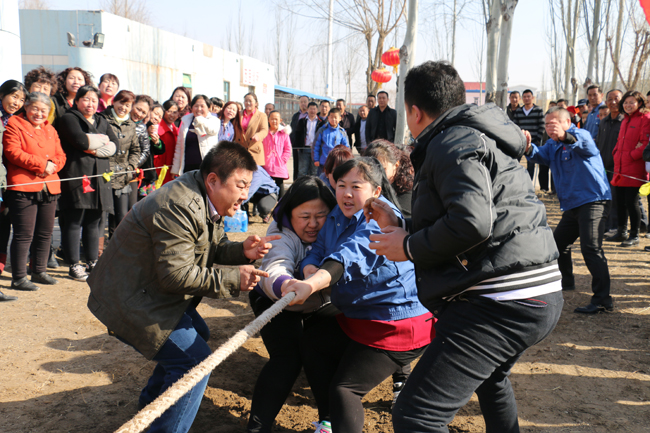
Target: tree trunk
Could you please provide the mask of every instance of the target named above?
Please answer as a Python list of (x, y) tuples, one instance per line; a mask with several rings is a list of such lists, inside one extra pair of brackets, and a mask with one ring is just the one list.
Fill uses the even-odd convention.
[(451, 53), (451, 65), (455, 67), (455, 59), (456, 37), (457, 14), (457, 0), (454, 0), (452, 22), (452, 30)]
[(617, 23), (616, 36), (614, 50), (612, 54), (612, 59), (614, 66), (612, 73), (611, 88), (616, 90), (618, 76), (617, 71), (617, 67), (619, 62), (620, 54), (621, 43), (623, 22), (623, 17), (625, 4), (625, 0), (619, 0), (619, 11)]
[(497, 74), (497, 80), (498, 86), (496, 96), (496, 104), (505, 110), (507, 105), (508, 91), (508, 70), (510, 46), (513, 23), (515, 9), (519, 0), (506, 0), (502, 7), (502, 11), (503, 23), (501, 27), (499, 55)]
[(486, 72), (486, 102), (495, 102), (497, 87), (497, 62), (502, 22), (501, 7), (501, 0), (492, 0), (489, 13), (489, 18), (486, 24), (486, 29), (488, 38), (487, 41)]
[(585, 85), (591, 80), (594, 84), (597, 80), (597, 76), (593, 75), (594, 69), (594, 63), (596, 59), (596, 53), (598, 46), (599, 36), (600, 16), (601, 4), (601, 0), (595, 0), (593, 12), (593, 24), (591, 37), (587, 71), (587, 76), (585, 80)]
[(406, 143), (405, 137), (407, 128), (406, 119), (406, 114), (404, 102), (404, 81), (409, 70), (414, 66), (417, 40), (418, 14), (418, 0), (409, 0), (408, 13), (408, 23), (404, 42), (400, 50), (400, 60), (399, 73), (395, 106), (397, 113), (397, 118), (395, 136), (395, 142), (400, 143)]

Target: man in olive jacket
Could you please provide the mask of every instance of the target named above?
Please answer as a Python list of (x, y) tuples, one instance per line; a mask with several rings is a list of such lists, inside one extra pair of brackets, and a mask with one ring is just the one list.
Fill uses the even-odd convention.
[[(139, 398), (141, 408), (151, 402), (188, 371), (212, 353), (206, 342), (210, 330), (195, 309), (203, 296), (218, 298), (239, 296), (240, 291), (250, 291), (265, 273), (255, 269), (250, 263), (263, 257), (272, 245), (266, 242), (277, 238), (252, 236), (242, 243), (230, 242), (224, 233), (222, 217), (233, 216), (247, 196), (253, 172), (257, 167), (253, 158), (247, 150), (236, 143), (222, 142), (208, 152), (199, 170), (189, 172), (146, 197), (131, 210), (117, 228), (110, 243), (87, 281), (91, 289), (88, 304), (89, 309), (108, 328), (109, 333), (132, 346), (147, 358), (159, 362)], [(193, 422), (207, 383), (207, 376), (153, 424), (149, 432), (172, 431), (170, 426), (179, 426), (173, 432), (186, 432)], [(213, 268), (215, 264), (245, 266)]]

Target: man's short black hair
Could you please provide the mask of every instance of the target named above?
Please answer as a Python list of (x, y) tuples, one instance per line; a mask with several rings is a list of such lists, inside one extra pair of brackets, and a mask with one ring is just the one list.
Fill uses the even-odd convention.
[(606, 105), (602, 105), (599, 107), (599, 111), (609, 110), (609, 109)]
[(346, 103), (347, 102), (343, 99), (338, 99), (337, 98), (336, 103), (341, 102), (345, 105)]
[(510, 95), (520, 95), (519, 91), (515, 91), (517, 90), (510, 92)]
[(371, 97), (376, 99), (376, 95), (372, 94), (368, 94), (367, 98)]
[(312, 106), (318, 107), (318, 104), (316, 102), (312, 101), (308, 103), (308, 108)]
[(587, 95), (589, 91), (593, 89), (597, 89), (598, 93), (602, 94), (603, 93), (601, 87), (598, 85), (597, 85), (593, 84), (595, 85), (590, 85), (587, 89)]
[(534, 96), (533, 92), (531, 91), (533, 90), (527, 89), (523, 91), (522, 94), (522, 95), (528, 93), (529, 93)]
[(386, 95), (387, 99), (389, 99), (389, 95), (387, 91), (382, 90), (378, 92), (377, 95), (377, 96), (383, 93), (384, 94)]
[(552, 115), (550, 114), (555, 114), (562, 119), (570, 119), (571, 115), (568, 110), (562, 107), (557, 106), (555, 107), (551, 107), (547, 112), (545, 116)]
[[(622, 96), (624, 92), (620, 91), (622, 90), (616, 89), (612, 89), (610, 90), (606, 93), (606, 97), (608, 97), (610, 93), (614, 92), (618, 92), (621, 93)], [(650, 92), (648, 92), (648, 95), (650, 95)]]
[(337, 108), (333, 108), (328, 112), (328, 116), (337, 114), (341, 115), (341, 111)]
[(646, 95), (646, 96), (650, 96), (650, 91), (648, 91)]
[(299, 98), (299, 100), (303, 98), (303, 97), (309, 99), (307, 100), (311, 99), (306, 95), (301, 95)]
[(565, 99), (558, 99), (557, 102), (557, 104), (563, 103), (567, 103), (567, 100)]
[(405, 101), (408, 107), (415, 106), (430, 116), (437, 116), (452, 108), (466, 103), (465, 86), (456, 69), (447, 62), (443, 61), (428, 61), (410, 70), (405, 78), (404, 87)]
[(326, 100), (322, 100), (321, 102), (320, 100), (320, 105), (325, 104), (323, 103), (327, 103), (329, 107), (330, 105), (331, 107), (331, 105), (330, 101)]
[(204, 178), (211, 173), (215, 173), (221, 182), (225, 183), (235, 170), (242, 169), (253, 172), (257, 170), (257, 165), (251, 153), (240, 144), (228, 141), (221, 141), (206, 154), (201, 164), (200, 169)]

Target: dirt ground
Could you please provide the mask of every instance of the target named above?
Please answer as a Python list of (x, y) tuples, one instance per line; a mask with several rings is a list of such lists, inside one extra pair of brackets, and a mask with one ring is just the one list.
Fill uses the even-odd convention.
[[(590, 277), (579, 252), (574, 253), (577, 291), (565, 293), (564, 312), (557, 327), (550, 337), (527, 352), (513, 370), (512, 378), (519, 406), (520, 423), (524, 432), (650, 432), (650, 299), (649, 254), (643, 251), (650, 239), (643, 238), (639, 247), (625, 249), (610, 243), (606, 247), (616, 308), (614, 312), (590, 316), (576, 315), (572, 310), (589, 302)], [(106, 330), (86, 309), (88, 285), (67, 279), (67, 268), (62, 267), (51, 273), (60, 280), (57, 286), (44, 286), (39, 292), (16, 292), (8, 290), (11, 278), (5, 273), (0, 278), (0, 290), (19, 296), (18, 302), (0, 303), (0, 431), (5, 433), (20, 432), (111, 432), (136, 414), (138, 394), (155, 366), (131, 348), (106, 334)], [(213, 372), (192, 432), (244, 432), (255, 380), (268, 355), (258, 336), (250, 340)], [(254, 318), (246, 296), (227, 300), (205, 300), (198, 308), (213, 333), (209, 344), (213, 350)], [(276, 421), (276, 432), (309, 432), (318, 415), (305, 378), (302, 374)], [(390, 409), (391, 392), (389, 379), (365, 397), (366, 421), (365, 432), (392, 433)], [(484, 426), (477, 400), (473, 398), (457, 415), (450, 428), (454, 432), (484, 432)], [(557, 199), (545, 197), (551, 226), (556, 225), (560, 215)], [(267, 227), (258, 220), (250, 226), (250, 233), (264, 233)], [(242, 234), (230, 238), (244, 239)]]

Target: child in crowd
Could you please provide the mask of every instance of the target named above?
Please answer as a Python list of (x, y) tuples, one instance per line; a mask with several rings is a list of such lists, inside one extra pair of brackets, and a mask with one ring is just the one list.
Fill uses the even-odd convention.
[(329, 111), (328, 116), (328, 125), (324, 126), (319, 132), (320, 134), (316, 140), (314, 147), (314, 164), (318, 169), (319, 174), (323, 171), (322, 167), (325, 163), (328, 155), (333, 148), (341, 144), (350, 147), (347, 135), (344, 129), (338, 125), (341, 119), (341, 113), (339, 109), (335, 108)]
[(605, 105), (603, 105), (599, 107), (599, 118), (601, 121), (610, 115), (610, 111), (608, 107)]
[(297, 292), (293, 304), (300, 304), (317, 291), (331, 287), (331, 301), (342, 313), (337, 318), (341, 329), (324, 339), (314, 339), (306, 342), (303, 348), (304, 368), (310, 384), (320, 381), (330, 386), (330, 405), (331, 427), (333, 432), (362, 433), (364, 423), (363, 396), (389, 376), (417, 358), (431, 341), (434, 335), (432, 316), (418, 300), (414, 268), (412, 262), (393, 262), (374, 253), (370, 246), (369, 235), (382, 233), (379, 227), (372, 219), (368, 224), (363, 213), (363, 206), (367, 199), (375, 197), (389, 204), (396, 214), (401, 215), (394, 203), (396, 199), (380, 164), (376, 159), (363, 157), (347, 161), (334, 170), (337, 205), (331, 212), (310, 251), (302, 262), (301, 269), (306, 279), (302, 281), (293, 280), (282, 287), (283, 293)]
[(292, 149), (289, 134), (285, 132), (285, 126), (283, 126), (281, 116), (278, 111), (272, 111), (269, 116), (269, 124), (270, 126), (269, 133), (263, 140), (265, 163), (264, 167), (279, 188), (279, 198), (281, 199), (285, 193), (284, 188), (284, 180), (289, 178), (288, 173), (287, 164), (291, 156)]
[(351, 149), (343, 145), (337, 145), (328, 155), (323, 167), (323, 171), (319, 176), (335, 193), (336, 183), (333, 174), (334, 170), (340, 165), (348, 160), (353, 159), (353, 155)]

